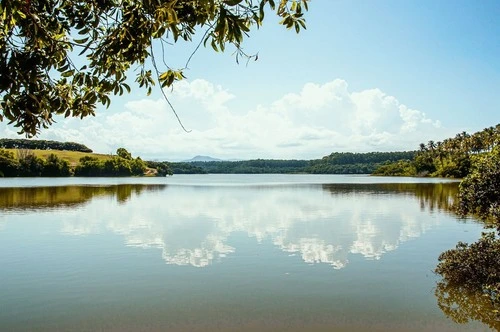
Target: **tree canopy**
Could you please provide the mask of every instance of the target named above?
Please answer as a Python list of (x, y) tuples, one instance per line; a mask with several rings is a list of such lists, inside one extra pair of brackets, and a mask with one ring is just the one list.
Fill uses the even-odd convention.
[(489, 220), (498, 226), (500, 231), (500, 146), (495, 146), (491, 152), (480, 155), (474, 156), (472, 164), (472, 170), (464, 179), (460, 185), (460, 202), (459, 211), (464, 214), (474, 214), (485, 220)]
[[(110, 106), (110, 95), (120, 95), (130, 90), (126, 76), (134, 71), (136, 83), (151, 93), (152, 86), (170, 87), (176, 81), (184, 78), (183, 68), (170, 68), (165, 60), (168, 47), (174, 46), (179, 40), (192, 41), (193, 36), (198, 32), (202, 39), (200, 44), (210, 45), (215, 51), (223, 51), (229, 45), (234, 45), (237, 62), (241, 57), (252, 58), (243, 51), (242, 44), (252, 28), (261, 26), (268, 7), (281, 18), (281, 24), (298, 32), (306, 26), (302, 11), (307, 10), (308, 0), (73, 0), (0, 0), (0, 121), (7, 120), (30, 138), (54, 122), (54, 114), (83, 118), (94, 114), (98, 103)], [(154, 45), (161, 47), (162, 54), (154, 54)]]
[(64, 142), (48, 140), (19, 139), (11, 139), (5, 138), (0, 140), (0, 148), (11, 149), (22, 149), (45, 150), (58, 150), (77, 151), (90, 153), (94, 152), (89, 148), (83, 144), (72, 142)]
[[(427, 144), (421, 143), (419, 149), (412, 160), (400, 161), (383, 165), (373, 172), (377, 175), (425, 176), (441, 177), (464, 178), (471, 172), (471, 164), (479, 160), (477, 156), (487, 155), (500, 146), (500, 123), (472, 134), (465, 132), (458, 133), (455, 137), (448, 138), (437, 142), (430, 140)], [(487, 167), (482, 167), (486, 173)], [(479, 174), (484, 171), (478, 171)]]

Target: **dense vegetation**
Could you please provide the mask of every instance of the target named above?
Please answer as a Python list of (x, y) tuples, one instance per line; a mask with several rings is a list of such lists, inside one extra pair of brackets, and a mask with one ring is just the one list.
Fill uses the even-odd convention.
[(32, 152), (29, 150), (18, 150), (17, 158), (12, 152), (0, 149), (0, 177), (14, 177), (19, 176), (30, 177), (45, 176), (49, 177), (70, 176), (71, 174), (69, 163), (65, 160), (60, 159), (56, 154), (50, 154), (45, 160), (38, 157)]
[(94, 157), (84, 157), (80, 160), (80, 164), (74, 169), (74, 176), (89, 176), (96, 177), (103, 176), (101, 177), (110, 176), (143, 176), (147, 166), (139, 157), (134, 159), (132, 158), (126, 158), (118, 155), (112, 157), (112, 158), (104, 161)]
[(284, 160), (262, 159), (255, 159), (257, 160), (233, 161), (209, 161), (205, 162), (201, 161), (191, 162), (188, 164), (198, 167), (207, 173), (228, 174), (261, 174), (265, 173), (269, 174), (284, 173), (304, 173), (309, 161), (305, 160)]
[(500, 145), (500, 124), (495, 127), (490, 127), (471, 135), (466, 132), (459, 133), (455, 137), (436, 142), (431, 139), (427, 144), (421, 143), (419, 150), (413, 158), (401, 158), (404, 159), (391, 163), (386, 163), (375, 170), (372, 174), (379, 175), (402, 176), (429, 176), (440, 177), (463, 178), (468, 175), (470, 170), (473, 156), (475, 156), (490, 152), (496, 146)]
[[(183, 162), (151, 161), (143, 161), (139, 158), (134, 160), (128, 151), (122, 148), (118, 148), (116, 156), (108, 156), (86, 155), (82, 157), (72, 157), (74, 161), (70, 166), (70, 172), (76, 176), (118, 176), (141, 175), (145, 168), (154, 169), (155, 175), (162, 176), (176, 174), (205, 174), (209, 173), (228, 174), (292, 174), (296, 173), (311, 174), (369, 174), (378, 167), (396, 160), (413, 158), (417, 152), (412, 151), (406, 152), (339, 153), (333, 153), (318, 160), (289, 160), (261, 159), (238, 161), (205, 161)], [(9, 151), (1, 150), (0, 159), (0, 176), (44, 176), (42, 170), (44, 161), (55, 158), (48, 155), (37, 157), (38, 153), (32, 152), (55, 150), (55, 147), (63, 148), (67, 147), (76, 149), (80, 151), (89, 149), (77, 143), (65, 143), (48, 141), (14, 140), (3, 140), (8, 147), (29, 146), (36, 150), (28, 150), (24, 148)], [(21, 161), (25, 159), (21, 152), (30, 154), (28, 163)], [(63, 158), (58, 157), (58, 161), (68, 160), (67, 155)], [(59, 176), (67, 176), (68, 172), (64, 172)], [(11, 151), (16, 151), (16, 157)], [(62, 154), (54, 152), (56, 156)]]
[(416, 152), (412, 151), (406, 151), (402, 152), (381, 152), (359, 153), (332, 153), (329, 155), (317, 160), (312, 160), (309, 165), (305, 168), (305, 173), (322, 174), (371, 174), (381, 165), (400, 160), (408, 160), (414, 158)]
[(146, 165), (148, 168), (156, 170), (156, 176), (163, 176), (172, 175), (173, 173), (171, 168), (171, 164), (167, 162), (147, 161), (145, 161)]
[(490, 152), (477, 155), (472, 157), (472, 164), (470, 173), (464, 179), (460, 185), (460, 199), (459, 212), (462, 214), (473, 214), (493, 224), (500, 226), (500, 146), (495, 146)]
[(435, 271), (444, 277), (439, 283), (436, 292), (441, 309), (457, 322), (464, 323), (471, 319), (482, 321), (494, 329), (500, 330), (500, 241), (493, 231), (484, 234), (477, 242), (470, 244), (459, 242), (455, 249), (445, 251), (439, 258), (440, 262)]
[(36, 177), (40, 176), (44, 177), (75, 176), (141, 176), (146, 174), (151, 175), (164, 176), (172, 173), (169, 167), (168, 163), (154, 163), (149, 165), (139, 157), (133, 159), (131, 155), (125, 148), (119, 148), (116, 155), (103, 158), (91, 155), (80, 158), (79, 163), (73, 168), (68, 161), (61, 158), (55, 153), (51, 153), (45, 159), (35, 156), (34, 150), (20, 149), (15, 150), (17, 155), (10, 151), (0, 149), (0, 177)]
[[(436, 289), (440, 307), (452, 318), (458, 322), (466, 322), (470, 319), (480, 320), (494, 329), (500, 330), (500, 147), (497, 134), (496, 139), (477, 145), (473, 154), (469, 155), (470, 161), (470, 170), (461, 183), (459, 189), (459, 203), (456, 207), (456, 212), (462, 215), (471, 214), (486, 222), (486, 227), (496, 229), (485, 232), (477, 242), (471, 244), (459, 243), (456, 248), (446, 251), (440, 255), (436, 272), (444, 277)], [(472, 137), (496, 137), (492, 135), (480, 136), (490, 132), (497, 133), (499, 132), (486, 130)]]
[[(184, 68), (174, 69), (167, 64), (167, 50), (176, 47), (186, 47), (196, 33), (204, 36), (204, 45), (209, 45), (216, 51), (223, 51), (228, 46), (233, 46), (236, 60), (253, 58), (242, 50), (242, 42), (248, 37), (252, 27), (258, 27), (263, 23), (265, 11), (271, 9), (280, 19), (280, 24), (289, 29), (294, 28), (296, 32), (305, 27), (303, 12), (307, 10), (309, 0), (268, 0), (176, 1), (141, 0), (115, 1), (80, 1), (74, 0), (44, 1), (10, 0), (0, 2), (1, 23), (0, 38), (0, 122), (5, 118), (23, 133), (30, 137), (53, 123), (55, 115), (70, 116), (82, 118), (94, 114), (98, 104), (109, 105), (111, 95), (121, 95), (131, 89), (127, 83), (127, 75), (134, 75), (139, 87), (145, 87), (149, 96), (153, 85), (158, 84), (162, 88), (171, 86), (176, 81), (184, 78), (183, 72), (187, 67), (192, 56), (187, 61)], [(153, 50), (160, 50), (156, 55)]]
[(291, 160), (259, 159), (239, 161), (199, 161), (189, 162), (189, 164), (198, 168), (187, 167), (184, 163), (171, 163), (174, 174), (187, 173), (249, 174), (290, 174), (297, 173), (320, 174), (369, 174), (382, 164), (402, 159), (410, 159), (414, 157), (416, 152), (410, 151), (408, 152), (381, 152), (359, 153), (333, 153), (320, 159), (314, 160)]
[(41, 140), (19, 139), (9, 139), (5, 138), (0, 140), (0, 148), (9, 149), (20, 149), (43, 150), (55, 150), (78, 151), (83, 152), (92, 153), (93, 151), (83, 144), (71, 142), (63, 142), (47, 140)]
[(174, 163), (169, 163), (169, 165), (171, 169), (173, 174), (207, 174), (207, 171), (203, 168), (193, 164), (194, 163), (178, 162), (172, 162)]
[[(50, 173), (43, 171), (46, 167), (44, 163), (67, 162), (64, 158), (58, 157), (59, 153), (42, 158), (37, 156), (33, 151), (41, 151), (16, 148), (17, 157), (10, 151), (0, 150), (0, 176), (67, 176), (72, 174), (76, 176), (128, 176), (143, 175), (146, 168), (153, 169), (156, 176), (162, 176), (176, 174), (204, 174), (208, 173), (229, 174), (285, 174), (302, 173), (325, 174), (369, 174), (379, 165), (403, 158), (412, 158), (416, 152), (382, 152), (360, 153), (334, 153), (317, 160), (288, 160), (260, 159), (240, 161), (210, 161), (178, 162), (156, 161), (143, 161), (139, 158), (133, 159), (130, 153), (121, 147), (117, 151), (117, 156), (106, 156), (86, 155), (79, 159), (74, 158), (74, 165), (61, 166), (60, 174), (53, 169)], [(79, 151), (85, 148), (89, 149), (76, 143), (66, 143), (47, 141), (15, 140), (1, 140), (8, 143), (7, 147), (29, 146), (35, 149), (56, 149), (53, 147), (73, 147)]]

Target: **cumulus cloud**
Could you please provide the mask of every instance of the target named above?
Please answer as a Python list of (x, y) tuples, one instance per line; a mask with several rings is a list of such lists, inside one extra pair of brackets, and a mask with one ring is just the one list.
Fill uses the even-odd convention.
[[(403, 104), (395, 97), (375, 88), (359, 91), (350, 91), (347, 81), (338, 79), (324, 84), (306, 83), (300, 91), (289, 93), (268, 104), (239, 105), (237, 96), (230, 92), (230, 88), (219, 86), (203, 79), (179, 82), (172, 91), (167, 91), (170, 100), (175, 106), (185, 126), (193, 131), (189, 134), (182, 131), (164, 99), (143, 99), (126, 102), (122, 111), (108, 113), (102, 111), (94, 118), (82, 120), (76, 119), (64, 120), (42, 134), (40, 138), (76, 141), (86, 144), (96, 151), (106, 153), (114, 151), (119, 147), (125, 147), (135, 155), (152, 158), (165, 158), (169, 160), (185, 159), (200, 154), (223, 158), (318, 158), (335, 151), (348, 151), (357, 152), (407, 150), (416, 148), (420, 142), (443, 135), (440, 122), (427, 117), (425, 113)], [(10, 137), (16, 136), (14, 130), (6, 128), (3, 136)]]

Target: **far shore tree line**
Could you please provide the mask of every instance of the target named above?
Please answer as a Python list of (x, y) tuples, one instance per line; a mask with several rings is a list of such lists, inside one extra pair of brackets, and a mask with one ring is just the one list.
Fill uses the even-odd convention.
[[(0, 176), (8, 177), (59, 176), (137, 176), (150, 175), (163, 176), (175, 174), (290, 174), (298, 173), (305, 174), (369, 174), (382, 165), (404, 159), (409, 159), (415, 157), (416, 151), (400, 152), (340, 153), (336, 152), (322, 158), (314, 160), (294, 160), (260, 159), (237, 161), (206, 161), (184, 162), (152, 161), (144, 161), (139, 157), (133, 159), (131, 155), (125, 148), (119, 148), (114, 156), (99, 157), (94, 154), (85, 155), (73, 163), (68, 162), (63, 154), (58, 153), (62, 146), (66, 151), (86, 152), (93, 151), (81, 144), (71, 142), (67, 143), (52, 141), (42, 141), (22, 139), (0, 139)], [(54, 150), (45, 158), (38, 157), (32, 150)]]
[(454, 137), (435, 142), (431, 140), (426, 143), (421, 143), (417, 152), (413, 158), (403, 158), (395, 162), (386, 163), (374, 171), (373, 175), (398, 176), (426, 176), (439, 177), (462, 178), (466, 177), (470, 172), (472, 163), (477, 156), (482, 156), (493, 151), (494, 148), (500, 145), (500, 124), (493, 127), (489, 127), (472, 134), (465, 132), (459, 133)]

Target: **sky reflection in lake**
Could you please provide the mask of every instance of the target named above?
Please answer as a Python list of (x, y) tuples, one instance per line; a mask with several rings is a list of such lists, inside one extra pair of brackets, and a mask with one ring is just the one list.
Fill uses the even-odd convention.
[[(59, 225), (62, 233), (70, 235), (87, 235), (111, 232), (123, 236), (126, 245), (143, 248), (157, 248), (162, 251), (161, 256), (167, 264), (205, 266), (218, 259), (234, 252), (235, 248), (227, 244), (227, 239), (233, 233), (242, 232), (259, 243), (266, 239), (285, 252), (299, 255), (305, 263), (324, 263), (338, 269), (345, 267), (351, 255), (358, 254), (367, 259), (380, 259), (384, 253), (395, 250), (401, 243), (417, 237), (440, 222), (438, 218), (419, 218), (421, 206), (415, 202), (419, 199), (413, 191), (417, 188), (414, 184), (302, 185), (269, 185), (230, 187), (204, 187), (153, 185), (86, 186), (3, 189), (0, 193), (4, 198), (2, 207), (9, 209), (22, 209), (24, 214), (33, 209), (41, 210), (55, 208), (67, 211), (51, 217)], [(421, 184), (419, 188), (446, 188), (453, 194), (457, 184)], [(72, 208), (80, 204), (87, 204), (77, 209)]]
[[(284, 328), (284, 322), (295, 322), (296, 329), (341, 326), (369, 330), (367, 327), (410, 330), (415, 322), (423, 330), (445, 327), (452, 330), (458, 328), (443, 317), (436, 305), (432, 290), (437, 278), (431, 273), (440, 252), (453, 246), (459, 240), (475, 240), (480, 232), (480, 225), (460, 222), (447, 211), (456, 191), (457, 183), (418, 184), (412, 183), (329, 183), (261, 183), (253, 185), (169, 185), (157, 184), (131, 184), (0, 189), (0, 264), (5, 267), (2, 304), (11, 315), (0, 314), (0, 320), (17, 330), (21, 313), (26, 312), (43, 327), (48, 327), (61, 316), (70, 325), (80, 318), (94, 320), (101, 315), (93, 310), (99, 308), (116, 319), (116, 326), (135, 326), (132, 320), (122, 317), (123, 310), (136, 318), (161, 322), (167, 308), (169, 321), (151, 329), (204, 330), (211, 326), (229, 330), (239, 321), (246, 330)], [(43, 316), (33, 305), (47, 300), (54, 308)], [(123, 309), (124, 294), (134, 299), (133, 308)], [(198, 323), (196, 315), (216, 315), (209, 322)], [(78, 316), (67, 305), (72, 300), (80, 303)], [(144, 314), (153, 301), (158, 306), (155, 311)], [(216, 309), (216, 313), (201, 306), (207, 301)], [(389, 326), (381, 317), (392, 311)], [(98, 321), (90, 329), (103, 328)], [(98, 296), (99, 290), (108, 294), (104, 298)], [(22, 299), (32, 304), (27, 308)]]

